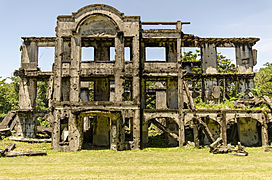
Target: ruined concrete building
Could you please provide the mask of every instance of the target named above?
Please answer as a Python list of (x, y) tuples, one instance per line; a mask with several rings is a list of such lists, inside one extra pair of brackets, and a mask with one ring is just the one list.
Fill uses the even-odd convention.
[[(203, 38), (193, 35), (183, 33), (182, 26), (189, 22), (142, 22), (139, 16), (126, 16), (114, 8), (107, 5), (96, 4), (83, 7), (71, 15), (57, 17), (56, 37), (23, 37), (21, 63), (20, 69), (14, 73), (21, 78), (20, 86), (18, 118), (16, 132), (17, 137), (35, 137), (37, 118), (42, 117), (50, 120), (52, 128), (52, 146), (55, 151), (74, 151), (82, 149), (86, 143), (95, 146), (104, 146), (114, 150), (139, 149), (148, 144), (148, 127), (152, 123), (167, 135), (166, 144), (180, 146), (186, 144), (188, 134), (193, 134), (193, 142), (198, 143), (202, 135), (204, 144), (209, 144), (219, 137), (223, 138), (223, 144), (232, 143), (239, 141), (244, 145), (265, 145), (269, 143), (269, 121), (271, 121), (271, 113), (266, 113), (261, 109), (196, 109), (192, 99), (198, 98), (207, 103), (217, 103), (224, 100), (230, 90), (230, 84), (236, 93), (247, 93), (254, 85), (253, 76), (254, 78), (253, 67), (256, 63), (256, 51), (252, 46), (260, 39), (256, 38)], [(222, 47), (231, 47), (235, 50), (237, 73), (231, 74), (218, 72), (217, 49)], [(55, 47), (55, 57), (51, 72), (43, 72), (39, 65), (38, 52), (39, 47)], [(48, 89), (49, 111), (36, 111), (37, 81), (48, 81)], [(187, 61), (182, 58), (182, 47), (192, 47), (201, 49), (201, 59), (197, 61)], [(155, 47), (160, 47), (164, 49), (165, 58), (159, 61), (147, 58), (147, 51)], [(93, 53), (89, 59), (84, 59), (82, 54), (86, 49)], [(155, 29), (144, 29), (144, 26), (160, 27)], [(165, 25), (172, 26), (172, 29), (160, 28)], [(198, 73), (193, 71), (199, 67)]]

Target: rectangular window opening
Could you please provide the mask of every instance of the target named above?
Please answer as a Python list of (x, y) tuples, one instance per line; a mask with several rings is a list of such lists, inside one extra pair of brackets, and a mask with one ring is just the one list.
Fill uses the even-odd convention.
[(82, 47), (81, 50), (81, 61), (94, 61), (94, 47)]
[(236, 67), (235, 62), (236, 64), (236, 59), (235, 48), (229, 47), (217, 47), (217, 54), (218, 72), (221, 73), (231, 73), (236, 72)]
[(146, 61), (155, 61), (166, 62), (166, 48), (164, 47), (147, 47), (145, 48), (146, 52)]
[(115, 53), (116, 55), (115, 51), (115, 47), (110, 47), (110, 61), (115, 61)]
[(61, 100), (64, 101), (69, 101), (70, 99), (70, 77), (63, 77), (61, 83), (62, 83), (61, 92)]
[(41, 71), (52, 71), (52, 66), (54, 62), (55, 54), (55, 48), (53, 47), (39, 47), (38, 50), (38, 67), (39, 67)]
[(127, 79), (129, 80), (125, 80), (123, 86), (124, 88), (123, 101), (132, 101), (132, 79)]
[(115, 99), (114, 100), (115, 96), (115, 81), (114, 80), (110, 80), (110, 101), (114, 101)]
[(198, 73), (196, 74), (202, 73), (201, 64), (201, 53), (200, 48), (194, 47), (182, 47), (182, 63), (183, 69), (187, 70), (187, 72), (192, 73)]
[(47, 95), (45, 94), (47, 94), (48, 86), (48, 82), (46, 81), (38, 81), (37, 84), (37, 89), (36, 104), (35, 102), (36, 106), (36, 110), (49, 110), (48, 103)]
[(69, 127), (68, 122), (68, 118), (66, 117), (62, 118), (60, 120), (60, 144), (63, 144), (64, 145), (68, 143)]
[(146, 95), (145, 100), (146, 98), (145, 107), (147, 109), (156, 109), (156, 91), (155, 89), (156, 85), (156, 81), (146, 81), (146, 88), (145, 97)]
[(133, 139), (133, 118), (126, 117), (125, 120), (124, 124), (125, 130), (125, 141), (132, 141)]
[(131, 56), (132, 58), (131, 53), (132, 55), (131, 50), (131, 48), (129, 47), (125, 47), (124, 50), (125, 55), (124, 53), (125, 59), (125, 61), (131, 61), (132, 60)]
[(94, 101), (94, 81), (81, 81), (80, 86), (81, 86), (80, 89), (80, 98), (82, 102), (87, 102)]

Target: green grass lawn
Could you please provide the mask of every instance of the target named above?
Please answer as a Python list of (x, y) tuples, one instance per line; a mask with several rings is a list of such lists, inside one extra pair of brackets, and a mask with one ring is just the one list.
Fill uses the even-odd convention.
[[(244, 157), (231, 156), (226, 154), (219, 154), (215, 155), (210, 153), (207, 148), (199, 149), (195, 149), (191, 147), (175, 148), (147, 148), (143, 150), (135, 151), (121, 151), (117, 152), (108, 150), (84, 150), (77, 152), (66, 153), (62, 152), (55, 152), (51, 150), (51, 145), (47, 143), (37, 144), (20, 143), (16, 142), (17, 147), (15, 151), (44, 150), (48, 150), (48, 156), (1, 158), (0, 159), (0, 179), (88, 179), (92, 178), (111, 179), (187, 179), (272, 179), (272, 153), (266, 152), (261, 147), (255, 148), (246, 148), (250, 156)], [(5, 140), (0, 141), (0, 148), (4, 147), (13, 141)]]

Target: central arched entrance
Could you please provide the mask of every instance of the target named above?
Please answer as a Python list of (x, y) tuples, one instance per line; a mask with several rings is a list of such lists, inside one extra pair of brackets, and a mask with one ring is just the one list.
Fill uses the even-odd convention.
[(109, 148), (117, 151), (117, 147), (119, 135), (119, 121), (121, 117), (120, 112), (95, 111), (87, 111), (89, 112), (84, 112), (80, 113), (79, 118), (83, 119), (82, 120), (82, 130), (83, 136), (82, 145), (83, 149), (102, 149)]

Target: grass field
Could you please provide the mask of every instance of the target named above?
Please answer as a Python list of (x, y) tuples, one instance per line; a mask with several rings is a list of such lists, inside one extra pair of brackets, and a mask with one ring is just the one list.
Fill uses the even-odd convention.
[[(148, 148), (137, 151), (122, 151), (118, 152), (107, 150), (84, 150), (77, 152), (69, 153), (55, 152), (51, 150), (51, 145), (46, 143), (38, 144), (32, 144), (16, 142), (16, 151), (43, 150), (48, 150), (48, 156), (26, 157), (0, 158), (0, 179), (91, 179), (95, 178), (104, 179), (272, 179), (272, 153), (266, 152), (261, 147), (255, 148), (246, 148), (250, 156), (244, 157), (231, 156), (226, 154), (217, 154), (219, 155), (210, 154), (206, 148), (200, 149), (195, 149), (189, 146), (181, 148)], [(12, 142), (7, 139), (0, 141), (0, 149)]]

